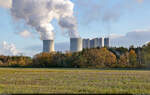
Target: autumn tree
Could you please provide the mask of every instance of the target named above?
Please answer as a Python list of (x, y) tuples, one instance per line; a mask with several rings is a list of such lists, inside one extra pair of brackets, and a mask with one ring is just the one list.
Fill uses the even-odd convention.
[(107, 49), (105, 48), (101, 48), (100, 51), (101, 52), (103, 57), (104, 57), (105, 62), (104, 63), (106, 66), (111, 67), (111, 65), (112, 65), (116, 63), (116, 56), (111, 52)]
[(130, 66), (136, 67), (137, 63), (137, 56), (134, 50), (131, 49), (129, 53), (129, 63), (132, 65)]
[(116, 61), (116, 57), (113, 53), (109, 51), (105, 48), (100, 48), (102, 49), (88, 49), (81, 52), (79, 56), (78, 54), (78, 58), (79, 60), (77, 61), (81, 63), (79, 65), (82, 67), (87, 67), (92, 68), (90, 67), (94, 68), (92, 67), (100, 68), (104, 68), (106, 66), (110, 66), (110, 65), (115, 63)]
[(0, 61), (0, 65), (3, 65), (3, 63), (4, 62)]
[(104, 62), (105, 61), (103, 56), (102, 55), (102, 54), (99, 49), (88, 49), (90, 50), (86, 50), (82, 52), (82, 60), (84, 60), (84, 65), (82, 62), (82, 66), (91, 68), (92, 67), (102, 68), (105, 67)]
[(123, 68), (128, 67), (129, 63), (129, 53), (127, 51), (124, 55), (123, 53), (118, 60), (117, 68), (118, 67)]
[(53, 59), (54, 53), (41, 53), (36, 55), (35, 55), (33, 59), (33, 66), (38, 67), (56, 67), (56, 65), (57, 64), (53, 63)]
[(148, 43), (148, 44), (143, 46), (142, 49), (141, 56), (142, 58), (141, 59), (143, 65), (144, 63), (146, 67), (150, 68), (150, 43)]

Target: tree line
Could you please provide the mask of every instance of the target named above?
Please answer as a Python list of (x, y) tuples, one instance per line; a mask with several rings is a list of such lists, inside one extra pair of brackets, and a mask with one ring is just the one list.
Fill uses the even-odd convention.
[(54, 67), (63, 68), (150, 68), (150, 43), (148, 43), (148, 44), (141, 47), (136, 47), (132, 46), (128, 49), (129, 48), (119, 47), (113, 47), (109, 48), (103, 47), (105, 48), (100, 48), (84, 49), (83, 51), (79, 52), (72, 53), (70, 52), (63, 53), (61, 52), (43, 53), (38, 54), (33, 57), (33, 58), (26, 56), (5, 56), (1, 55), (0, 58), (0, 66), (3, 67), (22, 67), (41, 68), (50, 68)]

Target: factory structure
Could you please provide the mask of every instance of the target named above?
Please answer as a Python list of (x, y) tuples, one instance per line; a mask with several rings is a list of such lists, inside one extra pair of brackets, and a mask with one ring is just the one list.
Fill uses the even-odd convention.
[[(91, 39), (87, 38), (89, 39), (75, 38), (70, 38), (70, 52), (78, 52), (83, 50), (84, 49), (96, 48), (100, 47), (98, 48), (106, 47), (110, 47), (110, 41), (109, 37), (104, 38), (100, 37), (102, 38), (97, 38)], [(55, 51), (54, 46), (54, 40), (43, 40), (43, 52), (54, 52)]]
[(43, 52), (54, 52), (55, 51), (54, 46), (54, 40), (43, 40)]
[(91, 39), (87, 38), (89, 39), (75, 38), (71, 38), (70, 41), (70, 51), (73, 52), (78, 52), (83, 50), (83, 49), (98, 48), (106, 47), (110, 47), (110, 41), (109, 37), (105, 37), (107, 38), (97, 38)]
[(73, 52), (82, 51), (83, 46), (82, 43), (83, 43), (82, 38), (70, 38), (70, 51)]

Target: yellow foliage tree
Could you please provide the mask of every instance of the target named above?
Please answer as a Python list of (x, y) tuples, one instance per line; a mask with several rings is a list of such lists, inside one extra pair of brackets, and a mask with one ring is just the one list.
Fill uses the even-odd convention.
[(134, 50), (131, 49), (129, 53), (129, 62), (131, 65), (135, 67), (137, 64), (137, 56)]

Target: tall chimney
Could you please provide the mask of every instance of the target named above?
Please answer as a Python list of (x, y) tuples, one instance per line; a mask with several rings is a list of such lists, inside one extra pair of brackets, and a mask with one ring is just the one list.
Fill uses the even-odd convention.
[(70, 51), (73, 52), (77, 52), (82, 51), (82, 39), (80, 38), (70, 38)]
[(48, 53), (56, 51), (54, 49), (54, 40), (43, 40), (43, 52), (47, 52)]

